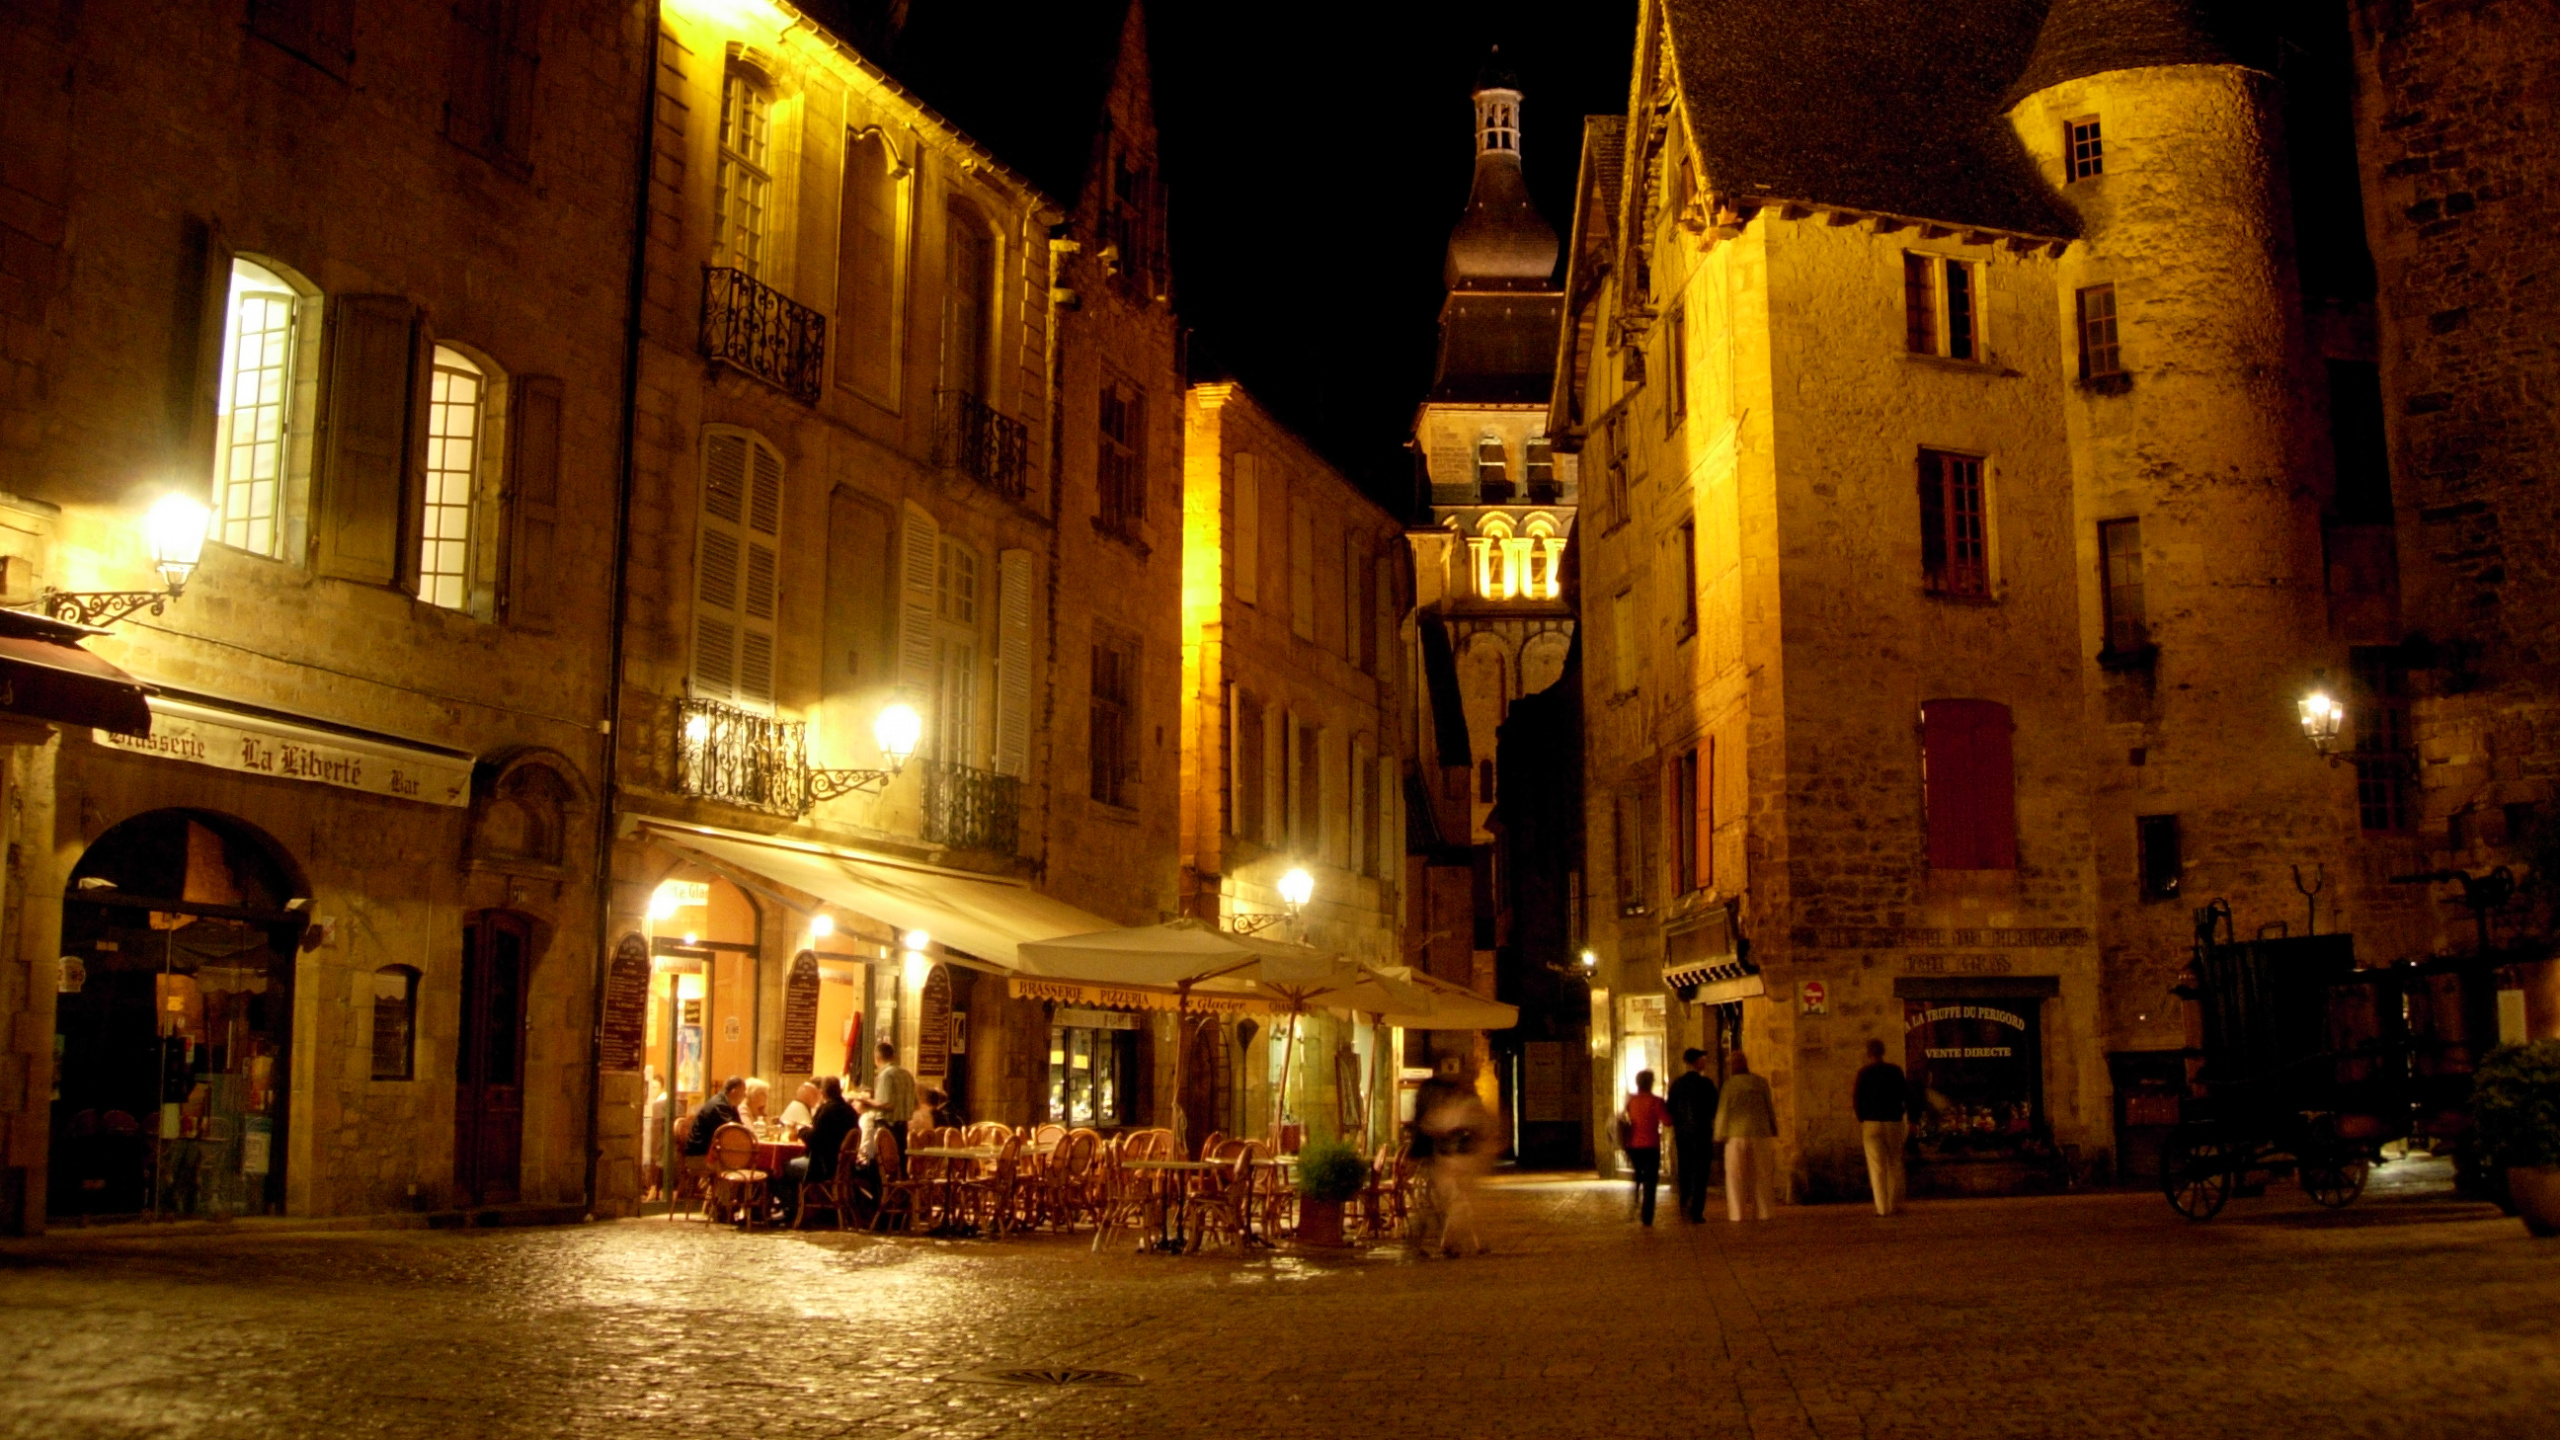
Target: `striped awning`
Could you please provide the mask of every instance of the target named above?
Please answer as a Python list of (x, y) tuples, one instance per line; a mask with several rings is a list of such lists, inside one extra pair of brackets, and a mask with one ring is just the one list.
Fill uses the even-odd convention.
[(1729, 954), (1690, 963), (1667, 966), (1662, 973), (1665, 986), (1682, 993), (1682, 998), (1691, 1003), (1727, 1003), (1766, 994), (1765, 983), (1757, 965), (1745, 958)]

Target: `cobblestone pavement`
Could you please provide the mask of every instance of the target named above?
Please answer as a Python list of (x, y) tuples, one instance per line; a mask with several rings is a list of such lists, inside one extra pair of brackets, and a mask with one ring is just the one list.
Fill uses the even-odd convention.
[[(2531, 1242), (2518, 1223), (2383, 1171), (2378, 1194), (2333, 1215), (2279, 1189), (2195, 1227), (2148, 1193), (1922, 1203), (1893, 1221), (1847, 1206), (1786, 1210), (1765, 1226), (1633, 1226), (1620, 1188), (1586, 1180), (1514, 1180), (1492, 1186), (1483, 1211), (1493, 1254), (1462, 1260), (1102, 1257), (1069, 1240), (971, 1242), (754, 1234), (661, 1220), (517, 1231), (61, 1236), (0, 1246), (0, 1436), (586, 1437), (1649, 1436), (2560, 1436), (2560, 1241)], [(1136, 1373), (1130, 1389), (1030, 1388), (971, 1380), (966, 1371), (1003, 1366), (1086, 1366)]]

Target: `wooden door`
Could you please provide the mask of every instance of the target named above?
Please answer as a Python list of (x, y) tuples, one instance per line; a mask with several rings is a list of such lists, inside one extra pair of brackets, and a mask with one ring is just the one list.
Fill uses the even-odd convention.
[(466, 926), (461, 1028), (457, 1069), (456, 1140), (456, 1187), (463, 1204), (507, 1204), (519, 1198), (522, 1138), (525, 990), (531, 925), (521, 915), (492, 911), (475, 916)]

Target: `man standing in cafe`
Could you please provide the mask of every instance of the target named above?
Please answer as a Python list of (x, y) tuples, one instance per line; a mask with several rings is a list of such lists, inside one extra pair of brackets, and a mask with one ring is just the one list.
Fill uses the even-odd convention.
[(878, 1061), (870, 1100), (863, 1102), (862, 1110), (880, 1112), (879, 1124), (898, 1139), (902, 1154), (907, 1141), (907, 1120), (919, 1103), (918, 1089), (912, 1075), (897, 1063), (897, 1052), (894, 1043), (883, 1041), (875, 1048)]
[(1707, 1054), (1692, 1047), (1682, 1054), (1687, 1069), (1669, 1084), (1667, 1098), (1675, 1144), (1679, 1203), (1683, 1219), (1692, 1223), (1703, 1223), (1715, 1145), (1713, 1134), (1719, 1092), (1715, 1081), (1707, 1072)]
[(1899, 1212), (1905, 1187), (1905, 1149), (1913, 1100), (1904, 1071), (1886, 1060), (1884, 1042), (1872, 1038), (1865, 1043), (1867, 1062), (1856, 1075), (1853, 1090), (1853, 1107), (1860, 1126), (1876, 1214), (1888, 1217)]

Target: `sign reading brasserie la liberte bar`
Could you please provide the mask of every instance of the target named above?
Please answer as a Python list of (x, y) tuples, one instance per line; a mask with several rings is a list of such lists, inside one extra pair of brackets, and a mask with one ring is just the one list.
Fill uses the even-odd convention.
[(171, 759), (239, 772), (351, 789), (434, 805), (460, 807), (468, 804), (472, 764), (467, 758), (332, 734), (259, 717), (153, 696), (151, 735), (138, 737), (92, 731), (98, 744), (127, 753)]

